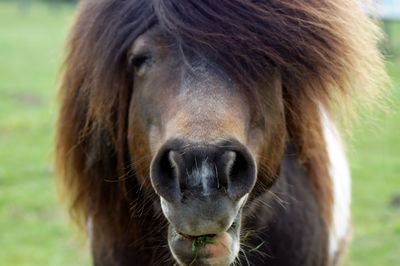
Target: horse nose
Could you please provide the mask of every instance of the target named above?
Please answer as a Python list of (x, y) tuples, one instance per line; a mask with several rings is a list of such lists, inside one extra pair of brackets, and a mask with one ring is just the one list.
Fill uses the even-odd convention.
[(203, 144), (191, 143), (186, 141), (175, 139), (164, 144), (157, 153), (152, 162), (150, 170), (151, 182), (156, 192), (161, 196), (168, 201), (173, 202), (181, 201), (185, 197), (204, 197), (224, 193), (228, 195), (232, 200), (238, 200), (246, 194), (250, 192), (254, 185), (256, 178), (256, 164), (254, 158), (246, 147), (237, 140), (232, 140), (220, 142), (216, 144)]

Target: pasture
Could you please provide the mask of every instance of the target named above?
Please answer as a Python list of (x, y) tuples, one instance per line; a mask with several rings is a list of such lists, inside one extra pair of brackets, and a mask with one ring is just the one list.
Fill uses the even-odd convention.
[[(79, 241), (74, 230), (56, 199), (56, 190), (52, 164), (52, 154), (54, 130), (57, 117), (56, 91), (57, 83), (57, 72), (61, 63), (63, 45), (69, 26), (73, 19), (74, 5), (51, 5), (36, 2), (22, 9), (13, 1), (0, 1), (0, 248), (0, 260), (2, 265), (90, 265), (87, 247)], [(391, 45), (398, 50), (395, 57), (388, 56), (388, 71), (394, 82), (392, 101), (389, 105), (390, 112), (386, 114), (378, 111), (362, 116), (359, 123), (355, 125), (351, 143), (348, 147), (353, 179), (353, 240), (344, 264), (349, 266), (380, 265), (400, 265), (400, 149), (400, 52), (400, 23), (391, 23), (388, 28), (391, 32)]]

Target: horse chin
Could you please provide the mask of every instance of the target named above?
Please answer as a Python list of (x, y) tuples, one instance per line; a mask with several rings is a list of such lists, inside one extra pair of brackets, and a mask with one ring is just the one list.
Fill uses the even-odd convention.
[(239, 253), (240, 242), (239, 244), (240, 228), (240, 214), (239, 214), (232, 225), (227, 231), (216, 234), (193, 236), (186, 234), (177, 231), (174, 226), (170, 224), (169, 228), (168, 241), (169, 247), (175, 259), (180, 265), (187, 266), (198, 266), (202, 265), (223, 266), (231, 265)]

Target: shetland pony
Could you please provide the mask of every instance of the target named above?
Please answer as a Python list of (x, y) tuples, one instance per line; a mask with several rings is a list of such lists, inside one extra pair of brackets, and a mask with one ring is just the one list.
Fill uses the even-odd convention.
[(373, 103), (386, 76), (381, 57), (376, 47), (379, 31), (364, 14), (357, 0), (85, 0), (80, 2), (77, 17), (68, 42), (63, 81), (60, 92), (61, 106), (56, 139), (56, 161), (60, 183), (69, 204), (72, 216), (87, 231), (95, 265), (260, 265), (336, 265), (347, 243), (350, 227), (350, 175), (334, 114), (349, 115), (352, 102), (361, 101)]

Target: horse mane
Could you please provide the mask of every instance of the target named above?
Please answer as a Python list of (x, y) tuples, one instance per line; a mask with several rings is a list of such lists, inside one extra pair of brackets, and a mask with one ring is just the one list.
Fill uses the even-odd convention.
[[(202, 57), (224, 69), (231, 77), (256, 98), (255, 82), (268, 82), (272, 75), (270, 69), (277, 70), (281, 75), (287, 133), (309, 174), (310, 182), (318, 200), (325, 222), (329, 224), (332, 198), (329, 170), (329, 161), (324, 141), (320, 115), (321, 106), (330, 113), (338, 111), (347, 114), (351, 113), (353, 103), (361, 102), (372, 103), (381, 93), (386, 76), (382, 59), (377, 47), (380, 32), (372, 20), (365, 16), (357, 0), (253, 0), (218, 1), (210, 0), (129, 0), (87, 0), (80, 3), (77, 19), (68, 40), (63, 80), (60, 92), (61, 108), (56, 136), (56, 163), (60, 185), (68, 200), (72, 216), (84, 226), (89, 219), (105, 230), (104, 234), (117, 238), (128, 234), (139, 237), (141, 222), (155, 214), (148, 211), (155, 196), (151, 189), (146, 166), (151, 158), (144, 158), (137, 166), (130, 162), (126, 137), (128, 111), (133, 81), (128, 71), (127, 53), (133, 41), (154, 24), (159, 24), (185, 57), (196, 55)], [(141, 140), (138, 149), (145, 149), (145, 139), (139, 130), (136, 137)]]

